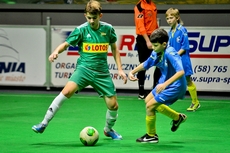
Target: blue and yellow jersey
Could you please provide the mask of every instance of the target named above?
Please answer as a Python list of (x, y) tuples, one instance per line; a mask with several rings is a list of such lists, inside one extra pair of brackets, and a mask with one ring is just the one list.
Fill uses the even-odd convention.
[(181, 49), (185, 50), (185, 53), (181, 55), (182, 59), (182, 63), (184, 68), (185, 74), (186, 76), (194, 74), (193, 73), (192, 66), (189, 53), (190, 48), (189, 46), (189, 42), (187, 30), (186, 28), (179, 24), (178, 24), (174, 33), (172, 30), (172, 29), (168, 32), (169, 38), (168, 45), (174, 47), (178, 52)]
[(66, 42), (70, 44), (72, 46), (78, 46), (80, 56), (77, 61), (77, 65), (80, 65), (93, 70), (101, 72), (108, 72), (107, 55), (109, 49), (109, 45), (116, 42), (117, 40), (117, 36), (116, 36), (114, 28), (110, 24), (103, 22), (100, 21), (100, 25), (99, 29), (95, 30), (91, 29), (90, 25), (87, 22), (75, 28), (74, 30), (69, 36), (66, 40)]
[[(153, 66), (157, 66), (161, 71), (162, 75), (159, 80), (159, 83), (162, 83), (166, 81), (170, 78), (177, 72), (184, 70), (182, 65), (181, 58), (177, 52), (173, 47), (168, 46), (162, 54), (160, 54), (160, 55), (153, 51), (150, 57), (145, 61), (143, 65), (146, 70)], [(184, 86), (185, 90), (187, 86), (185, 76), (182, 77), (171, 84), (165, 89), (177, 86)], [(184, 92), (181, 96), (183, 97), (184, 96)]]

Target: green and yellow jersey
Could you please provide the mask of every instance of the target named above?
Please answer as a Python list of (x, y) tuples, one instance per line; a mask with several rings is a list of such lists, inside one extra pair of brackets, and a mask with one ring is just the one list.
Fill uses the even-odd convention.
[(111, 24), (109, 24), (105, 22), (100, 21), (99, 24), (100, 24), (99, 29), (95, 30), (91, 29), (90, 25), (87, 22), (75, 28), (66, 40), (66, 42), (70, 44), (72, 46), (78, 46), (80, 56), (77, 61), (77, 65), (80, 66), (80, 65), (93, 70), (101, 72), (108, 72), (107, 55), (109, 48), (109, 44), (114, 43), (117, 41), (117, 37), (115, 33), (115, 31)]

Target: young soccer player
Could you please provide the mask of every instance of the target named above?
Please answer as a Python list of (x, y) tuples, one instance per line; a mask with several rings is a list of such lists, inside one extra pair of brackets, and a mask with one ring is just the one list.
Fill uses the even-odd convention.
[[(104, 100), (107, 106), (105, 127), (104, 128), (104, 134), (112, 139), (119, 140), (123, 137), (113, 129), (118, 116), (118, 104), (117, 100), (115, 87), (110, 75), (108, 68), (107, 59), (107, 54), (110, 44), (113, 56), (118, 68), (118, 72), (125, 84), (127, 82), (127, 78), (121, 67), (121, 61), (119, 52), (116, 45), (117, 35), (116, 37), (115, 31), (111, 24), (105, 22), (99, 21), (102, 17), (101, 6), (99, 2), (94, 0), (90, 0), (86, 5), (84, 14), (87, 21), (81, 25), (75, 28), (74, 30), (66, 40), (66, 41), (58, 46), (49, 57), (49, 61), (52, 62), (59, 57), (57, 55), (64, 51), (67, 47), (72, 46), (78, 45), (79, 51), (80, 56), (77, 61), (77, 66), (74, 72), (65, 86), (58, 96), (55, 98), (49, 107), (41, 123), (32, 127), (32, 130), (38, 133), (43, 133), (48, 124), (57, 112), (66, 99), (70, 98), (76, 91), (80, 91), (87, 86), (91, 85)], [(89, 113), (86, 108), (86, 113)]]
[(192, 100), (192, 102), (189, 108), (187, 108), (187, 111), (196, 111), (200, 106), (200, 104), (197, 95), (196, 85), (192, 82), (191, 77), (192, 73), (193, 75), (192, 65), (190, 59), (189, 50), (190, 50), (189, 46), (189, 42), (188, 38), (187, 29), (183, 26), (183, 23), (180, 17), (179, 10), (174, 8), (169, 8), (166, 12), (166, 20), (168, 24), (169, 24), (171, 28), (169, 32), (168, 31), (169, 39), (169, 45), (175, 48), (178, 52), (182, 59), (182, 62), (185, 73), (187, 84), (188, 90)]
[(178, 54), (174, 48), (167, 45), (168, 40), (168, 36), (167, 32), (163, 29), (157, 29), (150, 35), (150, 40), (152, 44), (153, 50), (154, 50), (149, 58), (131, 71), (130, 72), (128, 77), (132, 81), (138, 80), (134, 75), (138, 72), (143, 70), (147, 70), (153, 66), (157, 66), (161, 71), (162, 74), (159, 80), (159, 84), (148, 94), (145, 100), (146, 106), (146, 125), (147, 129), (146, 134), (136, 140), (137, 142), (150, 143), (157, 143), (159, 140), (158, 136), (156, 132), (156, 111), (163, 114), (167, 116), (173, 120), (171, 130), (173, 133), (177, 130), (181, 123), (185, 122), (187, 118), (186, 114), (179, 113), (167, 106), (172, 104), (178, 100), (183, 98), (185, 94), (186, 90), (186, 80), (184, 74), (183, 66), (182, 65), (181, 58)]

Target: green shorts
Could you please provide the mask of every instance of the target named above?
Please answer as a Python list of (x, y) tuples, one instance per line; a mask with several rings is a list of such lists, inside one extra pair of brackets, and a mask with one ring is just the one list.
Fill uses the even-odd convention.
[(79, 66), (78, 65), (74, 72), (69, 79), (69, 81), (71, 81), (75, 82), (78, 86), (78, 91), (80, 91), (89, 85), (91, 85), (98, 94), (103, 97), (104, 96), (110, 97), (116, 95), (116, 90), (113, 82), (109, 72), (107, 73), (98, 72), (93, 70), (91, 70), (85, 67)]

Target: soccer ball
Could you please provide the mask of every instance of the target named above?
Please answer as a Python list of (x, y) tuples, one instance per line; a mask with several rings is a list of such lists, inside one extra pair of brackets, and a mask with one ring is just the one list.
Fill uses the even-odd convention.
[(86, 146), (92, 146), (96, 144), (99, 138), (99, 134), (97, 130), (93, 127), (92, 126), (88, 126), (84, 128), (83, 128), (81, 132), (80, 133), (80, 141)]

